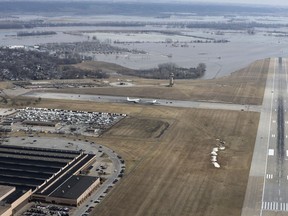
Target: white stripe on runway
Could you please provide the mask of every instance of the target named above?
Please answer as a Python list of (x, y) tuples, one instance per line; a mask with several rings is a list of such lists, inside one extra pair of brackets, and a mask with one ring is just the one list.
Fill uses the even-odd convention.
[(270, 156), (274, 156), (274, 149), (269, 149), (268, 152), (269, 157)]
[(287, 213), (288, 209), (288, 203), (284, 203), (272, 202), (263, 202), (262, 204), (262, 208), (263, 210), (276, 211), (286, 211)]

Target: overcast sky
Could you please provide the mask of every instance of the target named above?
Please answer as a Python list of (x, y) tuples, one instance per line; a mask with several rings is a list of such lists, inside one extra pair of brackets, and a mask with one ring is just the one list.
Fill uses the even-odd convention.
[[(226, 3), (237, 4), (241, 3), (246, 4), (271, 5), (278, 7), (276, 6), (288, 6), (288, 0), (107, 0), (107, 2), (128, 2), (126, 1), (135, 2), (169, 2), (173, 3), (178, 2), (197, 3)], [(0, 0), (0, 2), (5, 1), (20, 1), (18, 0)], [(104, 0), (85, 0), (88, 1), (106, 1)], [(66, 1), (83, 1), (81, 0), (63, 0)], [(49, 0), (52, 1), (64, 1), (62, 0)], [(45, 0), (35, 0), (38, 1), (47, 1)], [(21, 0), (24, 1), (26, 0)]]
[[(246, 4), (268, 5), (279, 6), (288, 6), (288, 0), (111, 0), (109, 1), (119, 2), (123, 2), (127, 1), (134, 2), (169, 2), (173, 3), (178, 2), (197, 3), (226, 3), (237, 4), (241, 3)], [(88, 0), (91, 1), (97, 1), (95, 0)], [(102, 0), (97, 0), (100, 1)]]
[[(288, 6), (288, 0), (202, 0), (204, 1), (198, 0), (159, 0), (158, 2), (162, 1), (163, 2), (181, 2), (200, 3), (198, 2), (205, 3), (209, 2), (214, 3), (228, 3), (237, 4), (241, 3), (248, 4), (253, 4), (264, 5), (262, 4), (268, 5), (281, 6)], [(155, 0), (150, 0), (150, 2), (155, 2)], [(134, 0), (137, 1), (144, 1), (142, 0)], [(113, 0), (116, 1), (118, 0)], [(123, 1), (125, 0), (121, 0)]]

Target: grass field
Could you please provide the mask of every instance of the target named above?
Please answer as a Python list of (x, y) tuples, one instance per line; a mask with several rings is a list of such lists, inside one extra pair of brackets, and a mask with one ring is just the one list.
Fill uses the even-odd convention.
[[(95, 215), (106, 216), (111, 215), (144, 215), (203, 215), (226, 216), (240, 215), (245, 193), (248, 176), (258, 122), (258, 114), (245, 112), (240, 112), (209, 110), (173, 110), (176, 115), (172, 121), (171, 116), (167, 115), (168, 121), (173, 122), (161, 137), (148, 140), (143, 138), (125, 139), (121, 136), (103, 136), (99, 141), (121, 153), (124, 158), (135, 162), (118, 186), (109, 195), (94, 211)], [(217, 144), (216, 138), (223, 138), (227, 144), (227, 149), (220, 153), (219, 159), (222, 169), (216, 169), (212, 166), (209, 155), (212, 149)], [(130, 127), (130, 133), (137, 129)], [(149, 111), (154, 113), (154, 108)]]
[[(233, 216), (240, 215), (245, 193), (259, 118), (259, 113), (228, 111), (191, 109), (151, 106), (131, 106), (124, 104), (95, 104), (87, 102), (77, 102), (50, 100), (42, 100), (37, 106), (71, 109), (129, 113), (129, 117), (120, 122), (114, 127), (100, 137), (90, 139), (113, 149), (124, 158), (127, 167), (124, 177), (94, 211), (94, 215), (108, 216), (121, 215), (131, 216), (138, 215), (182, 215), (203, 215), (207, 216), (211, 215), (220, 216), (226, 215)], [(214, 168), (210, 161), (210, 152), (217, 142), (217, 138), (225, 139), (227, 149), (219, 154), (220, 169)]]
[[(116, 95), (123, 96), (156, 98), (167, 99), (192, 100), (202, 100), (228, 103), (262, 105), (262, 98), (265, 88), (267, 71), (269, 70), (270, 59), (266, 59), (257, 61), (250, 65), (248, 67), (233, 73), (229, 76), (211, 80), (175, 80), (175, 86), (171, 88), (168, 87), (164, 84), (168, 84), (168, 80), (151, 80), (129, 77), (129, 79), (133, 79), (135, 86), (131, 87), (115, 87), (105, 88), (67, 89), (57, 90), (57, 92), (64, 92), (84, 94)], [(125, 80), (125, 77), (121, 78)]]
[[(80, 101), (50, 100), (43, 99), (34, 106), (42, 107), (92, 111), (124, 113), (128, 114), (127, 118), (119, 122), (112, 128), (98, 138), (87, 138), (109, 147), (118, 153), (125, 159), (126, 169), (124, 177), (117, 185), (94, 210), (92, 215), (111, 216), (216, 216), (240, 216), (245, 194), (260, 114), (249, 112), (179, 108), (155, 106), (146, 106), (126, 104), (96, 103)], [(134, 81), (138, 86), (126, 88), (111, 87), (107, 88), (79, 89), (72, 89), (72, 91), (79, 93), (122, 95), (145, 97), (154, 97), (189, 100), (208, 100), (232, 103), (261, 104), (269, 65), (269, 59), (256, 61), (248, 67), (229, 76), (214, 80), (180, 81), (172, 88), (163, 86), (163, 81), (138, 79)], [(217, 143), (216, 138), (220, 138), (226, 141), (226, 150), (220, 153), (218, 158), (221, 168), (216, 170), (210, 161), (210, 152)], [(67, 91), (71, 93), (71, 89), (61, 91)]]
[(85, 62), (74, 65), (75, 68), (78, 68), (84, 70), (92, 70), (92, 71), (96, 69), (97, 70), (101, 70), (108, 73), (115, 73), (119, 71), (125, 70), (126, 71), (131, 69), (127, 68), (126, 68), (116, 64), (99, 61), (92, 61), (90, 62)]

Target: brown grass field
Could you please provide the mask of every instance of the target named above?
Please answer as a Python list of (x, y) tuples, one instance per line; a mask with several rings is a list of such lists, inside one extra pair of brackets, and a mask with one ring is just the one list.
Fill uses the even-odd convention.
[[(111, 216), (227, 216), (240, 216), (245, 194), (260, 114), (251, 112), (193, 109), (127, 104), (97, 103), (80, 101), (50, 100), (43, 99), (34, 106), (42, 107), (94, 111), (125, 113), (130, 115), (98, 138), (87, 138), (109, 147), (117, 152), (125, 159), (126, 169), (124, 176), (90, 215)], [(269, 65), (269, 59), (254, 62), (248, 67), (221, 79), (194, 81), (178, 81), (174, 87), (170, 88), (165, 87), (156, 80), (137, 80), (138, 87), (124, 88), (113, 87), (109, 88), (79, 89), (72, 90), (79, 93), (87, 93), (151, 97), (155, 95), (162, 98), (208, 100), (232, 103), (261, 104)], [(217, 143), (216, 138), (220, 138), (226, 141), (226, 150), (220, 152), (218, 158), (221, 168), (216, 170), (210, 161), (210, 152)], [(68, 89), (64, 91), (72, 92)]]
[[(262, 96), (265, 88), (266, 80), (266, 75), (269, 67), (270, 59), (266, 59), (257, 61), (245, 68), (233, 73), (229, 76), (223, 77), (218, 79), (206, 80), (175, 80), (175, 85), (171, 88), (167, 88), (168, 80), (151, 80), (129, 77), (129, 79), (133, 79), (135, 86), (131, 87), (109, 87), (85, 89), (67, 89), (57, 90), (57, 92), (64, 92), (84, 94), (116, 95), (122, 96), (141, 97), (145, 97), (167, 99), (192, 100), (198, 100), (222, 102), (228, 103), (262, 105)], [(86, 65), (81, 68), (93, 67), (90, 65)], [(109, 67), (116, 67), (113, 65)], [(94, 65), (96, 69), (98, 67)]]
[[(112, 148), (124, 158), (127, 167), (124, 177), (95, 210), (92, 215), (99, 215), (103, 216), (110, 215), (125, 215), (129, 216), (140, 215), (200, 215), (207, 216), (240, 215), (245, 193), (259, 118), (259, 113), (228, 111), (188, 109), (153, 106), (133, 106), (117, 104), (94, 104), (82, 102), (76, 102), (72, 104), (68, 101), (44, 100), (38, 106), (72, 109), (129, 113), (129, 117), (120, 122), (114, 127), (98, 138), (89, 138), (92, 140)], [(226, 142), (227, 149), (219, 154), (220, 169), (214, 168), (210, 161), (210, 152), (217, 142), (215, 138), (223, 138)]]
[(90, 62), (85, 62), (74, 65), (75, 68), (79, 68), (85, 70), (96, 70), (94, 69), (105, 71), (103, 72), (111, 73), (123, 70), (131, 70), (131, 69), (124, 67), (121, 66), (116, 64), (104, 62), (102, 61), (92, 61)]

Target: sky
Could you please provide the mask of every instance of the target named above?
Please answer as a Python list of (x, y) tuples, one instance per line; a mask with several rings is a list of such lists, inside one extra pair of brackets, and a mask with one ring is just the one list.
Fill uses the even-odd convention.
[[(180, 2), (197, 3), (201, 2), (202, 3), (223, 3), (240, 4), (238, 3), (249, 4), (267, 5), (280, 6), (288, 6), (288, 0), (202, 0), (204, 1), (198, 0), (159, 0), (155, 2)], [(136, 2), (139, 1), (144, 1), (142, 0), (134, 0)], [(156, 1), (150, 0), (148, 1), (150, 2), (154, 2)], [(115, 2), (118, 0), (114, 0)], [(125, 0), (121, 0), (119, 1), (123, 1)], [(134, 1), (132, 0), (130, 0), (130, 1)]]
[[(108, 1), (117, 2), (123, 2), (127, 1), (134, 2), (169, 2), (173, 3), (178, 2), (197, 3), (223, 3), (240, 4), (238, 3), (249, 4), (267, 5), (280, 6), (278, 7), (284, 6), (288, 6), (288, 0), (107, 0), (108, 3)], [(24, 0), (0, 0), (0, 2), (5, 1), (12, 1), (10, 2), (17, 1), (26, 1)], [(51, 0), (54, 1), (82, 1), (80, 0)], [(88, 1), (92, 1), (90, 2), (97, 1), (106, 1), (104, 0), (85, 0)], [(44, 0), (36, 0), (39, 1), (46, 1)]]
[[(230, 3), (237, 3), (254, 4), (265, 4), (277, 6), (284, 6), (282, 5), (288, 6), (288, 1), (286, 0), (220, 0), (222, 1), (220, 2)], [(215, 3), (219, 2), (221, 1), (217, 0), (206, 0), (206, 2), (215, 2)], [(187, 0), (183, 0), (188, 2), (190, 2)], [(191, 3), (191, 0), (190, 1)]]
[[(127, 1), (134, 2), (169, 2), (173, 3), (178, 2), (197, 3), (223, 3), (240, 4), (267, 5), (280, 6), (278, 7), (284, 6), (288, 6), (288, 0), (111, 0), (109, 1), (118, 2), (123, 2)], [(87, 0), (90, 1), (98, 1), (96, 0)], [(100, 1), (102, 0), (97, 0)]]

